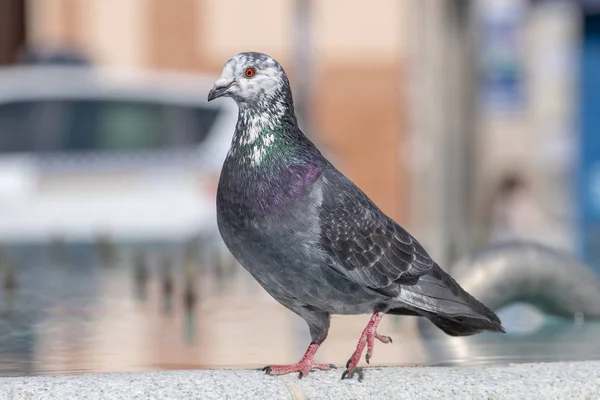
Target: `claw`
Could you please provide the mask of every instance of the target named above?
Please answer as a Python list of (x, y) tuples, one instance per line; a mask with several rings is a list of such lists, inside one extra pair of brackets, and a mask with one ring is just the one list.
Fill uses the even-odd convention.
[(391, 343), (393, 342), (391, 337), (389, 336), (379, 335), (376, 331), (374, 337), (376, 338), (383, 343)]
[(371, 356), (367, 353), (365, 356), (365, 359), (368, 364), (370, 364), (370, 360)]
[(346, 368), (350, 368), (349, 367), (352, 361), (352, 358), (350, 358), (347, 362), (345, 366)]
[(302, 379), (304, 375), (302, 371), (300, 371), (298, 375), (298, 379)]
[(364, 373), (362, 369), (357, 369), (356, 371), (358, 374), (358, 379), (356, 379), (360, 382), (362, 382), (364, 378)]
[(332, 364), (328, 364), (329, 368), (334, 369), (338, 368), (335, 366), (337, 365)]
[(364, 378), (364, 373), (362, 368), (357, 368), (353, 371), (345, 370), (342, 375), (341, 380), (347, 379), (351, 379), (353, 378), (355, 373), (359, 374), (358, 375), (358, 381), (361, 382)]

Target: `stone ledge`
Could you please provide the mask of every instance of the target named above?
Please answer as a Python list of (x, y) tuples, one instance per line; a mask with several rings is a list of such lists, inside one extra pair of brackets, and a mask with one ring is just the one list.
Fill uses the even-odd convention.
[(11, 378), (0, 378), (0, 399), (58, 399), (62, 400), (77, 399), (276, 399), (504, 399), (591, 399), (600, 397), (600, 361), (524, 364), (512, 364), (504, 366), (462, 367), (375, 367), (366, 369), (363, 382), (352, 380), (340, 380), (342, 369), (325, 372), (315, 372), (300, 381), (294, 376), (270, 377), (259, 371), (249, 370), (211, 370), (100, 374)]

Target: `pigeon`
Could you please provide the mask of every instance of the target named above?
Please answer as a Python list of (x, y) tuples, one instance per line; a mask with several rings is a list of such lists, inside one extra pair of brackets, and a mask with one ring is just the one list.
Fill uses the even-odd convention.
[(315, 353), (327, 337), (332, 314), (350, 315), (370, 314), (371, 318), (361, 334), (356, 348), (346, 365), (342, 378), (362, 377), (362, 369), (357, 367), (366, 346), (366, 363), (372, 358), (375, 339), (383, 343), (391, 343), (393, 339), (378, 332), (376, 328), (385, 314), (425, 317), (447, 334), (454, 336), (472, 335), (483, 331), (504, 332), (500, 319), (489, 309), (461, 288), (455, 280), (438, 266), (418, 241), (377, 207), (369, 197), (326, 159), (298, 126), (289, 80), (281, 65), (267, 54), (246, 52), (234, 56), (226, 62), (221, 75), (208, 94), (208, 101), (228, 96), (237, 103), (239, 111), (232, 141), (221, 171), (217, 193), (217, 219), (220, 235), (233, 256), (273, 298), (303, 319), (308, 325), (311, 341), (301, 360), (293, 365), (270, 365), (263, 369), (269, 375), (296, 373), (302, 378), (314, 370), (327, 370), (335, 366), (314, 362)]

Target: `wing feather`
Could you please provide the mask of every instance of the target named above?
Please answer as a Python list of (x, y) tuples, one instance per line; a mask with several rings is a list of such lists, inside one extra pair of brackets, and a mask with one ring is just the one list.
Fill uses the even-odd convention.
[(417, 240), (380, 210), (363, 192), (334, 168), (330, 166), (323, 176), (322, 192), (323, 196), (319, 217), (322, 246), (334, 261), (331, 266), (351, 280), (374, 289), (383, 289), (397, 283), (414, 283), (415, 279), (429, 272), (434, 267), (434, 262)]

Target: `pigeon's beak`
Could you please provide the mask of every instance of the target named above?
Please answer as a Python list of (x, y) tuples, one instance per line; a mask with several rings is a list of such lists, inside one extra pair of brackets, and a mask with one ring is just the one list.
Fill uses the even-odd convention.
[(227, 90), (235, 83), (235, 80), (230, 80), (223, 78), (219, 78), (215, 83), (208, 95), (208, 100), (209, 102), (224, 95)]

